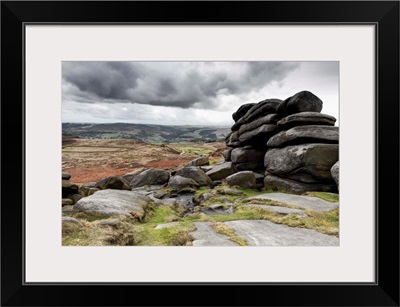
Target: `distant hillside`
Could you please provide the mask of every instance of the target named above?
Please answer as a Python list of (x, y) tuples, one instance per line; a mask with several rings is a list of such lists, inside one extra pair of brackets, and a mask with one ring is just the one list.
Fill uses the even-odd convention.
[(226, 136), (230, 131), (230, 128), (214, 126), (205, 127), (193, 126), (168, 126), (158, 125), (136, 124), (123, 123), (101, 124), (67, 123), (62, 123), (62, 134), (67, 135), (76, 136), (82, 138), (111, 139), (135, 139), (154, 144), (160, 143), (181, 142), (202, 142), (224, 140)]

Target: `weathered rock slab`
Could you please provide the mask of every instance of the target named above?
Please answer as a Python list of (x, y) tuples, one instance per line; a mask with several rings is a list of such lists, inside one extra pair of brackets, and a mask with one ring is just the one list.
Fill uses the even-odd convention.
[(239, 135), (244, 133), (258, 128), (263, 125), (267, 124), (271, 124), (275, 125), (277, 123), (278, 119), (278, 118), (277, 114), (269, 114), (264, 116), (246, 124), (243, 124), (239, 129)]
[(240, 246), (232, 241), (231, 241), (229, 237), (225, 235), (217, 233), (213, 227), (212, 227), (210, 222), (194, 222), (196, 229), (195, 231), (190, 233), (190, 234), (194, 239), (193, 243), (192, 241), (193, 246)]
[(272, 223), (272, 222), (264, 220), (237, 220), (223, 223), (234, 230), (236, 235), (245, 239), (248, 246), (339, 246), (339, 237), (323, 234), (315, 230), (291, 227), (285, 225)]
[(277, 176), (272, 175), (266, 172), (266, 175), (264, 179), (264, 188), (273, 190), (277, 191), (288, 192), (299, 194), (302, 194), (306, 192), (316, 191), (325, 192), (336, 192), (337, 190), (336, 184), (332, 183), (308, 183), (290, 179), (286, 178), (282, 178)]
[(282, 148), (271, 148), (265, 153), (264, 165), (268, 173), (281, 177), (309, 183), (320, 182), (333, 182), (332, 176), (330, 170), (334, 163), (338, 162), (339, 152), (339, 146), (336, 144), (306, 144), (302, 145), (295, 145)]
[(248, 198), (254, 200), (260, 199), (264, 199), (276, 201), (304, 208), (305, 209), (317, 211), (324, 212), (330, 211), (337, 208), (340, 204), (326, 201), (322, 199), (315, 197), (300, 195), (295, 195), (283, 193), (266, 193)]
[(237, 121), (247, 113), (256, 103), (247, 103), (249, 104), (244, 104), (240, 106), (236, 112), (232, 114), (232, 117), (235, 122)]
[(338, 144), (339, 140), (339, 127), (324, 126), (310, 125), (305, 126), (301, 126), (295, 127), (285, 131), (282, 131), (271, 137), (267, 143), (267, 147), (280, 147), (284, 146), (293, 145), (313, 143)]
[(236, 164), (236, 163), (253, 162), (262, 162), (264, 158), (266, 150), (250, 149), (239, 147), (241, 148), (236, 148), (232, 150), (231, 155), (231, 161)]
[(250, 203), (245, 206), (256, 207), (281, 214), (287, 215), (288, 214), (296, 214), (305, 217), (307, 217), (307, 214), (303, 212), (303, 211), (299, 209), (295, 209), (286, 207), (277, 206), (273, 206), (261, 204), (254, 204)]
[(235, 169), (233, 163), (231, 162), (226, 162), (222, 164), (214, 166), (211, 170), (206, 173), (212, 180), (220, 180), (224, 179), (229, 176), (235, 173)]
[(101, 190), (90, 196), (81, 199), (74, 205), (74, 211), (83, 211), (96, 213), (103, 216), (122, 215), (130, 216), (133, 213), (140, 217), (143, 217), (146, 209), (150, 202), (150, 198), (146, 196), (130, 191), (107, 189), (109, 190)]
[(273, 136), (277, 131), (277, 125), (265, 124), (253, 130), (247, 131), (242, 134), (239, 135), (239, 140), (242, 145), (251, 145), (258, 146), (265, 145), (271, 136)]
[(282, 101), (283, 100), (277, 99), (266, 99), (262, 101), (261, 101), (252, 107), (247, 111), (245, 115), (235, 122), (235, 124), (231, 127), (232, 131), (238, 131), (243, 124), (249, 123), (263, 116), (276, 113), (277, 108)]
[(293, 127), (307, 125), (317, 125), (334, 126), (336, 121), (335, 117), (325, 114), (317, 112), (302, 112), (287, 116), (283, 118), (277, 122), (278, 130), (280, 131), (289, 129)]

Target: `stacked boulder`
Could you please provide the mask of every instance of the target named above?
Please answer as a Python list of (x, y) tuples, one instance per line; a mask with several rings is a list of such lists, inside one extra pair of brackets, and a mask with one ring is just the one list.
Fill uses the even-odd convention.
[(334, 117), (321, 113), (323, 101), (309, 91), (302, 91), (283, 101), (276, 99), (268, 99), (255, 104), (247, 104), (240, 107), (233, 115), (235, 123), (232, 127), (232, 132), (226, 137), (226, 145), (232, 148), (224, 152), (225, 160), (233, 163), (236, 171), (254, 171), (265, 175), (264, 186), (269, 189), (301, 193), (309, 191), (316, 191), (337, 192), (337, 184), (332, 176), (331, 169), (338, 160), (338, 153), (339, 131), (338, 127), (334, 127), (336, 121)]
[(270, 137), (277, 133), (277, 124), (278, 119), (277, 110), (282, 101), (278, 99), (267, 99), (255, 104), (246, 104), (241, 106), (232, 116), (235, 122), (231, 128), (232, 132), (226, 137), (226, 142), (227, 146), (233, 148), (224, 152), (224, 157), (227, 162), (232, 162), (236, 171), (242, 171), (251, 170), (257, 172), (263, 172), (263, 159), (267, 149), (266, 144)]
[(61, 187), (62, 195), (62, 206), (66, 206), (73, 205), (81, 198), (81, 195), (78, 193), (79, 187), (78, 185), (70, 181), (71, 175), (70, 175), (66, 173), (62, 173), (62, 189)]

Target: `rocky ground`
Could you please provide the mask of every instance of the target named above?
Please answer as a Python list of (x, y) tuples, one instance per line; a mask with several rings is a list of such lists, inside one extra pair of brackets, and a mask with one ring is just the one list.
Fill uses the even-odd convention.
[[(230, 187), (225, 180), (210, 187), (205, 181), (202, 187), (194, 180), (176, 175), (170, 177), (163, 170), (143, 169), (120, 177), (130, 179), (130, 186), (118, 185), (116, 177), (109, 177), (96, 183), (77, 186), (77, 191), (84, 195), (72, 206), (72, 202), (63, 206), (63, 245), (92, 246), (112, 245), (163, 246), (331, 246), (339, 246), (338, 194), (317, 192), (300, 195), (273, 192), (258, 187), (246, 188), (235, 185)], [(166, 181), (167, 184), (143, 185), (143, 178)], [(197, 166), (187, 166), (182, 169), (197, 169), (201, 175), (205, 173)], [(64, 182), (69, 181), (68, 176), (64, 173)]]

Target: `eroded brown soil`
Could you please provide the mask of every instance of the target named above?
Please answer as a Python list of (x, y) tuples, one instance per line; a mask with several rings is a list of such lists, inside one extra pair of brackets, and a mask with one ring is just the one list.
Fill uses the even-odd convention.
[[(134, 140), (124, 139), (84, 139), (76, 138), (63, 144), (62, 159), (62, 171), (71, 174), (71, 181), (79, 184), (96, 181), (102, 178), (113, 175), (120, 176), (141, 167), (151, 168), (176, 169), (197, 157), (195, 154), (188, 154), (167, 145), (153, 145)], [(210, 149), (221, 150), (224, 145), (220, 143), (204, 144), (205, 148)]]

